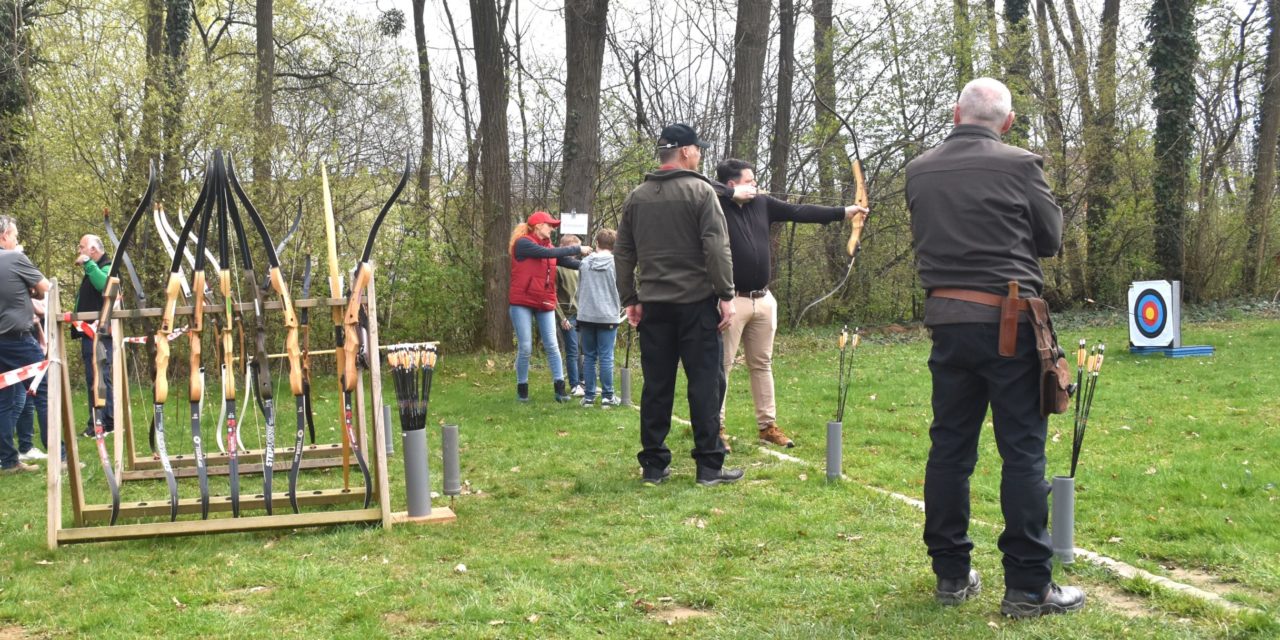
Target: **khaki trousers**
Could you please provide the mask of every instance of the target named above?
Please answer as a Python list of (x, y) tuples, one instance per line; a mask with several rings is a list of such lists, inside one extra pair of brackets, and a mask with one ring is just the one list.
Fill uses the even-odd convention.
[[(758, 428), (763, 429), (776, 421), (776, 410), (772, 369), (772, 349), (777, 326), (777, 302), (770, 291), (760, 298), (734, 297), (735, 313), (731, 324), (724, 333), (723, 366), (727, 385), (739, 344), (741, 343), (749, 372)], [(721, 426), (725, 424), (725, 409), (727, 398), (722, 401), (719, 418)]]

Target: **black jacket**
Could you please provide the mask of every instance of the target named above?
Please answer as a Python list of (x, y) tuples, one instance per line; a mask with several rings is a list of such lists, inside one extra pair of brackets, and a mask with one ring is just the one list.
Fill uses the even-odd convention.
[(760, 195), (741, 206), (732, 200), (733, 188), (722, 184), (712, 182), (726, 219), (732, 256), (734, 284), (740, 292), (747, 292), (765, 289), (771, 281), (771, 256), (769, 230), (770, 224), (776, 222), (827, 223), (844, 219), (846, 208), (811, 205), (798, 205), (785, 202), (766, 195)]
[[(921, 155), (907, 165), (906, 195), (920, 281), (924, 289), (961, 288), (1005, 294), (1008, 281), (1018, 281), (1023, 298), (1042, 295), (1043, 275), (1038, 258), (1056, 255), (1061, 246), (1063, 219), (1044, 176), (1042, 158), (1028, 151), (1002, 143), (996, 132), (978, 125), (957, 125), (941, 145)], [(930, 324), (933, 311), (926, 304), (926, 324)]]

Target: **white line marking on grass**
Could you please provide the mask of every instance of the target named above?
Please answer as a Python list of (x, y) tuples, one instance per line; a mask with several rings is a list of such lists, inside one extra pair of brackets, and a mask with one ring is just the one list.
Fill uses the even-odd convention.
[[(1256, 610), (1230, 601), (1217, 594), (1154, 574), (1126, 563), (1083, 548), (1075, 547), (1074, 553), (1085, 560), (1108, 571), (1121, 578), (1127, 579), (1140, 578), (1148, 582), (1159, 585), (1170, 590), (1196, 598), (1234, 612)], [(911, 506), (923, 512), (926, 506), (922, 500), (874, 486), (857, 483), (861, 487), (887, 496)], [(814, 463), (764, 447), (758, 447), (759, 451), (783, 461), (814, 467)], [(1002, 527), (972, 517), (973, 522), (998, 530)], [(841, 474), (842, 479), (848, 480), (847, 475)]]

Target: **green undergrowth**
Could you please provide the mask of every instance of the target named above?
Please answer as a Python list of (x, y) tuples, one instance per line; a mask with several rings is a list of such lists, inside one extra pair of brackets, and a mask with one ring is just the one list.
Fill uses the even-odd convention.
[[(1015, 623), (998, 616), (1001, 573), (996, 527), (974, 524), (975, 567), (983, 573), (985, 590), (977, 601), (946, 610), (932, 602), (933, 581), (921, 539), (922, 516), (915, 508), (869, 487), (920, 497), (929, 419), (928, 341), (921, 333), (872, 335), (858, 350), (844, 429), (845, 482), (825, 483), (823, 437), (835, 406), (835, 330), (786, 334), (774, 349), (781, 423), (798, 443), (789, 462), (757, 449), (745, 370), (734, 371), (728, 403), (734, 452), (727, 463), (748, 470), (744, 482), (713, 488), (696, 487), (687, 427), (673, 428), (674, 476), (656, 488), (639, 484), (637, 411), (554, 404), (545, 361), (534, 365), (531, 403), (515, 403), (511, 354), (442, 354), (431, 404), (432, 481), (439, 492), (438, 422), (459, 423), (464, 495), (435, 502), (454, 507), (455, 524), (382, 528), (355, 526), (79, 545), (44, 550), (44, 476), (0, 477), (0, 637), (227, 637), (265, 633), (286, 637), (632, 638), (1001, 637), (1145, 638), (1274, 637), (1280, 593), (1280, 543), (1271, 532), (1277, 519), (1277, 322), (1250, 318), (1183, 327), (1187, 342), (1214, 344), (1215, 357), (1183, 360), (1138, 358), (1124, 353), (1124, 328), (1086, 326), (1084, 337), (1110, 344), (1078, 476), (1076, 544), (1174, 579), (1185, 573), (1258, 612), (1239, 614), (1081, 563), (1057, 571), (1058, 579), (1087, 588), (1091, 604), (1078, 614)], [(998, 524), (999, 461), (987, 432), (973, 486), (974, 519)], [(319, 440), (337, 442), (335, 386), (331, 379), (315, 382)], [(91, 440), (77, 439), (90, 502), (105, 502), (107, 493)], [(1069, 461), (1070, 419), (1059, 415), (1051, 420), (1050, 474), (1062, 473)], [(175, 452), (189, 451), (183, 406), (168, 405), (166, 426)], [(125, 483), (125, 500), (164, 499), (163, 481)], [(405, 508), (400, 451), (390, 459), (393, 509)], [(304, 471), (306, 487), (340, 487), (341, 471)], [(283, 440), (292, 441), (293, 401), (280, 383)], [(244, 420), (247, 445), (259, 443), (262, 422), (252, 415)], [(135, 416), (151, 415), (145, 391), (134, 389)], [(218, 414), (213, 400), (205, 407), (207, 432)], [(196, 497), (195, 480), (182, 481), (183, 497)], [(1138, 601), (1134, 612), (1108, 593)], [(260, 487), (260, 476), (244, 476), (242, 484)], [(277, 473), (277, 492), (287, 486), (287, 474)], [(634, 397), (643, 384), (637, 364)], [(681, 396), (675, 412), (688, 416)]]

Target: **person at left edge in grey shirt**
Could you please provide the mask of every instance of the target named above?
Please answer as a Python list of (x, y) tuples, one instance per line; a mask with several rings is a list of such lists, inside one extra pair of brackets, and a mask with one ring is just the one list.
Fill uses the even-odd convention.
[[(31, 332), (34, 316), (32, 298), (42, 299), (50, 287), (49, 282), (24, 253), (16, 250), (18, 243), (18, 227), (15, 219), (9, 216), (0, 216), (0, 371), (9, 371), (43, 361), (46, 355)], [(14, 433), (18, 418), (26, 402), (29, 381), (0, 389), (0, 475), (37, 471), (36, 467), (19, 459), (31, 456), (31, 434), (27, 434), (18, 449), (14, 447)]]

